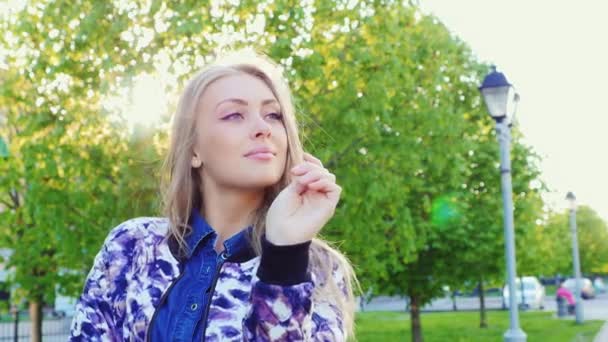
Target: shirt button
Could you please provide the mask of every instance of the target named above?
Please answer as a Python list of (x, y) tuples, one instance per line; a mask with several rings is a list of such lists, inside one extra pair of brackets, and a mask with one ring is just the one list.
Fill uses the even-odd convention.
[(198, 305), (195, 303), (191, 304), (191, 307), (190, 307), (192, 311), (195, 311), (197, 309)]

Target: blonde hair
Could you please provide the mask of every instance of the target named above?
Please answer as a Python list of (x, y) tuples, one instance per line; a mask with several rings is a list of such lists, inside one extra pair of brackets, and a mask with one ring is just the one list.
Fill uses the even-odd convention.
[[(295, 112), (290, 90), (282, 75), (280, 67), (267, 58), (257, 53), (244, 51), (239, 51), (215, 61), (193, 77), (187, 84), (179, 102), (173, 121), (171, 136), (171, 144), (163, 168), (162, 188), (164, 213), (170, 220), (170, 229), (167, 238), (173, 238), (179, 246), (179, 254), (184, 256), (187, 252), (186, 237), (193, 229), (187, 224), (192, 208), (202, 209), (204, 200), (201, 193), (200, 177), (197, 170), (191, 167), (191, 159), (196, 133), (195, 127), (197, 104), (205, 89), (213, 82), (223, 77), (238, 74), (246, 74), (256, 77), (265, 83), (277, 99), (282, 109), (283, 121), (287, 134), (288, 152), (285, 170), (280, 180), (274, 185), (267, 188), (263, 202), (254, 214), (254, 226), (251, 237), (251, 243), (257, 255), (261, 255), (261, 238), (265, 230), (265, 217), (270, 206), (280, 191), (291, 182), (288, 170), (303, 161), (303, 148), (299, 137)], [(355, 303), (353, 287), (358, 285), (352, 266), (346, 257), (327, 242), (319, 238), (314, 238), (311, 244), (309, 270), (315, 275), (317, 282), (313, 296), (315, 300), (329, 301), (341, 311), (346, 336), (354, 336), (354, 321)]]

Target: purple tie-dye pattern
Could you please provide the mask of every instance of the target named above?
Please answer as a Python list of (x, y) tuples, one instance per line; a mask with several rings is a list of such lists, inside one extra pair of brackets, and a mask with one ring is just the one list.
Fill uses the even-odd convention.
[[(172, 255), (165, 239), (168, 229), (168, 220), (161, 218), (136, 218), (119, 225), (110, 232), (88, 275), (72, 321), (70, 341), (145, 341), (148, 326), (162, 296), (179, 275), (180, 269), (178, 261)], [(210, 303), (209, 319), (205, 335), (206, 341), (345, 341), (341, 314), (334, 303), (312, 300), (316, 274), (312, 274), (313, 281), (289, 286), (281, 286), (264, 283), (258, 279), (256, 273), (261, 258), (257, 257), (242, 263), (227, 262), (222, 266), (217, 284)], [(344, 284), (343, 280), (335, 273), (339, 287)]]
[(257, 309), (251, 311), (245, 322), (247, 341), (304, 341), (310, 334), (310, 316), (312, 304), (311, 300), (313, 288), (313, 283), (307, 283), (290, 286), (283, 286), (271, 285), (257, 282), (252, 289), (252, 306)]

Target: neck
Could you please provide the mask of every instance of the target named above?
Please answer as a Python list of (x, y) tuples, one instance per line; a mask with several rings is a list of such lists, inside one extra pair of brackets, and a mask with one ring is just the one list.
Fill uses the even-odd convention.
[(241, 231), (253, 223), (253, 214), (263, 201), (264, 190), (250, 190), (222, 187), (215, 184), (205, 184), (203, 188), (203, 210), (204, 216), (209, 225), (215, 230), (218, 236), (216, 242), (215, 249), (219, 252), (223, 250), (223, 242)]

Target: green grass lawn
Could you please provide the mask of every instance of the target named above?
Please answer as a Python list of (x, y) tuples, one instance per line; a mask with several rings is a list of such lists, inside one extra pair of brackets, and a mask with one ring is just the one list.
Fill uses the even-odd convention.
[[(423, 335), (425, 342), (442, 341), (466, 342), (473, 341), (502, 341), (504, 332), (508, 329), (509, 322), (508, 311), (490, 311), (488, 315), (488, 328), (479, 329), (479, 312), (429, 313), (423, 314), (421, 318)], [(582, 325), (577, 325), (571, 320), (559, 320), (553, 317), (554, 313), (546, 312), (522, 312), (520, 316), (521, 325), (528, 337), (527, 341), (549, 341), (554, 342), (591, 341), (604, 322), (600, 321), (587, 321)], [(384, 342), (397, 341), (411, 341), (409, 314), (396, 312), (367, 312), (357, 314), (356, 323), (356, 332), (358, 341), (362, 342), (371, 341), (380, 341)]]

